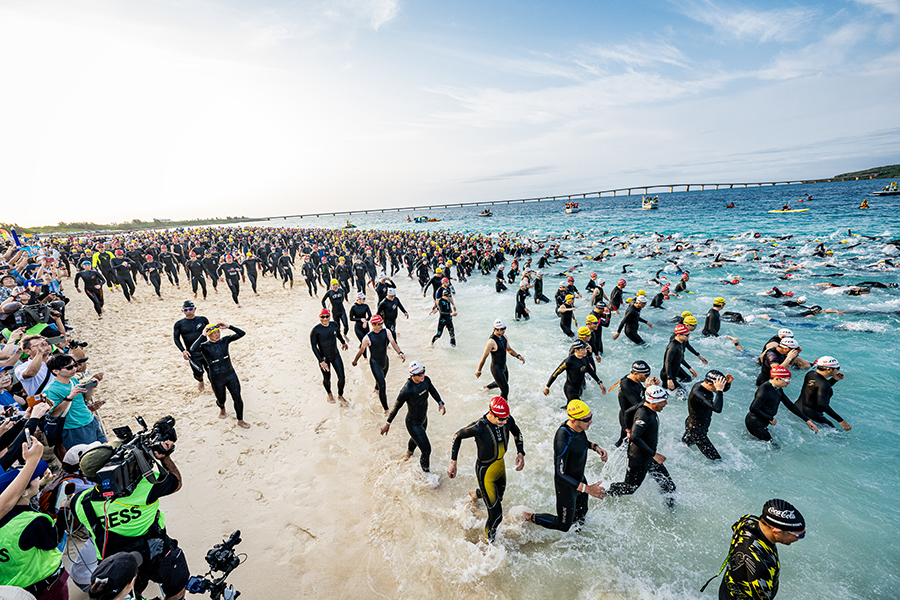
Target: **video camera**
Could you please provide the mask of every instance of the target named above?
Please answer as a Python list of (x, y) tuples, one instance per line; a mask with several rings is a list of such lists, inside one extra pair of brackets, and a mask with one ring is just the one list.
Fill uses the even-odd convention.
[[(153, 452), (167, 455), (171, 453), (161, 446), (164, 441), (177, 441), (177, 435), (174, 428), (175, 420), (172, 416), (167, 416), (157, 421), (150, 430), (141, 415), (135, 417), (143, 430), (135, 435), (128, 426), (113, 428), (114, 432), (123, 442), (104, 467), (99, 470), (94, 478), (103, 497), (120, 497), (130, 495), (141, 480), (146, 478), (152, 483), (157, 483), (169, 474), (156, 460)], [(153, 464), (158, 466), (160, 471), (158, 475), (154, 471)]]
[[(209, 591), (211, 600), (234, 600), (241, 594), (231, 586), (226, 586), (225, 580), (230, 573), (242, 563), (241, 557), (234, 552), (234, 547), (241, 542), (240, 531), (237, 530), (225, 541), (209, 550), (205, 559), (211, 568), (205, 577), (199, 576), (192, 576), (187, 585), (187, 591), (198, 594)], [(221, 576), (213, 578), (212, 572), (222, 572)]]

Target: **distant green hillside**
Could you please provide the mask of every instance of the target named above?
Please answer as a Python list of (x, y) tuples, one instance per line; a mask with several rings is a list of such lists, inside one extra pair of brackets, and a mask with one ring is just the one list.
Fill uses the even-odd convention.
[(895, 165), (883, 166), (869, 169), (862, 171), (853, 172), (836, 175), (833, 179), (838, 180), (861, 179), (889, 179), (900, 178), (900, 163)]

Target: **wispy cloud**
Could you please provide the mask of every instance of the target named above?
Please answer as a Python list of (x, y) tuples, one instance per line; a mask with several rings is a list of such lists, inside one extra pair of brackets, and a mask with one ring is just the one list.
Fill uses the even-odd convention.
[(771, 65), (760, 70), (757, 75), (762, 79), (788, 79), (817, 73), (834, 71), (846, 67), (848, 53), (863, 40), (867, 38), (871, 30), (869, 26), (856, 23), (849, 23), (832, 32), (820, 40), (803, 48), (794, 54), (782, 53)]
[[(800, 7), (764, 10), (756, 10), (746, 7), (735, 7), (718, 4), (710, 0), (689, 0), (677, 3), (682, 12), (688, 17), (713, 28), (723, 40), (744, 39), (755, 40), (761, 43), (776, 41), (784, 42), (793, 39), (800, 27), (816, 16), (817, 10)], [(880, 0), (869, 0), (874, 3)]]
[(462, 183), (481, 183), (505, 180), (523, 177), (546, 174), (554, 172), (558, 170), (558, 166), (537, 166), (503, 173), (485, 176), (467, 180)]
[(854, 0), (858, 3), (873, 7), (887, 14), (896, 15), (900, 15), (900, 0)]

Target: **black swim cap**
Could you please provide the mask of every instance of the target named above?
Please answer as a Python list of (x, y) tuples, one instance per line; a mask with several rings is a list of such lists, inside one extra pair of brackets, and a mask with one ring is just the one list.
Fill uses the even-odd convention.
[(705, 377), (705, 381), (712, 383), (720, 377), (724, 377), (724, 374), (717, 370), (710, 370)]
[(183, 309), (188, 308), (194, 308), (195, 306), (193, 302), (189, 300), (185, 300), (183, 304)]
[(639, 374), (648, 374), (652, 371), (650, 367), (645, 361), (640, 360), (633, 362), (631, 369), (632, 373)]
[(772, 499), (765, 503), (762, 513), (760, 518), (769, 525), (778, 529), (791, 532), (798, 531), (803, 531), (805, 528), (805, 522), (802, 516), (794, 506), (784, 500), (778, 499)]

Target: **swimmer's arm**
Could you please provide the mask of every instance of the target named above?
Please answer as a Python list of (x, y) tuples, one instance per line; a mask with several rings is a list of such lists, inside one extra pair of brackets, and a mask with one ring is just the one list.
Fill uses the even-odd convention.
[(441, 398), (438, 392), (429, 378), (429, 386), (428, 390), (430, 394), (435, 400), (439, 406), (443, 405), (444, 403)]
[(405, 392), (401, 392), (396, 399), (393, 407), (388, 416), (386, 420), (387, 424), (391, 424), (401, 407), (405, 404), (407, 399), (407, 395)]
[(555, 457), (554, 464), (555, 473), (554, 476), (556, 481), (564, 484), (577, 490), (580, 486), (582, 482), (565, 473), (566, 461), (570, 438), (570, 434), (561, 426), (557, 431), (554, 441), (554, 453)]
[(496, 343), (493, 339), (489, 339), (486, 345), (485, 349), (481, 358), (478, 365), (477, 373), (480, 374), (488, 355), (496, 349)]
[(479, 422), (477, 421), (460, 430), (454, 435), (451, 452), (451, 461), (455, 462), (458, 457), (458, 453), (463, 439), (475, 437), (477, 435), (479, 427), (478, 426)]
[(230, 324), (227, 328), (233, 332), (229, 337), (228, 335), (229, 343), (237, 340), (245, 336), (246, 334), (244, 331)]
[(556, 379), (566, 368), (568, 364), (568, 358), (564, 359), (551, 375), (545, 387), (546, 388), (550, 388)]
[(509, 417), (508, 424), (509, 430), (513, 437), (517, 450), (517, 454), (524, 456), (525, 455), (524, 448), (524, 442), (522, 434), (520, 429), (517, 425), (512, 417)]

